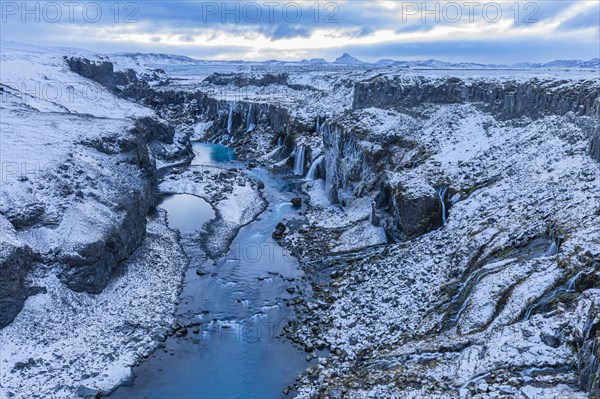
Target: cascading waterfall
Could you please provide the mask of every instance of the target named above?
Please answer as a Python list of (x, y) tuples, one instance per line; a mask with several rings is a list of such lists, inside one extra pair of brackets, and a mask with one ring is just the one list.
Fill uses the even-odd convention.
[(283, 144), (283, 138), (284, 137), (280, 136), (279, 135), (277, 143), (277, 147), (281, 147)]
[(301, 176), (304, 174), (305, 158), (305, 147), (303, 146), (299, 146), (296, 151), (294, 169), (294, 174), (297, 175)]
[(232, 132), (233, 118), (234, 106), (232, 103), (230, 106), (229, 117), (228, 115), (227, 130), (230, 135)]
[(316, 121), (316, 131), (317, 133), (320, 132), (320, 118), (318, 114)]
[(247, 132), (251, 131), (256, 127), (255, 122), (255, 108), (254, 103), (251, 103), (249, 107), (246, 124), (247, 128)]
[(315, 159), (312, 163), (307, 173), (306, 178), (308, 180), (315, 180), (316, 178), (317, 169), (322, 161), (323, 161), (324, 157), (325, 156), (321, 155)]
[(445, 201), (447, 192), (447, 187), (440, 187), (440, 188), (436, 190), (440, 201), (442, 212), (442, 226), (446, 225), (447, 221), (447, 212), (446, 205)]

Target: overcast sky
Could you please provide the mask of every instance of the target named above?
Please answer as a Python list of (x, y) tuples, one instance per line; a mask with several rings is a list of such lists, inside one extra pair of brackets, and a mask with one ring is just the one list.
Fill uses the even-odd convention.
[(314, 0), (304, 1), (262, 0), (254, 1), (145, 1), (133, 2), (112, 0), (91, 2), (79, 1), (34, 2), (2, 1), (1, 39), (55, 46), (79, 47), (103, 53), (122, 52), (148, 52), (180, 54), (202, 59), (291, 60), (322, 57), (331, 60), (346, 52), (367, 61), (389, 58), (398, 60), (437, 59), (448, 61), (466, 61), (488, 63), (541, 62), (556, 59), (590, 59), (600, 56), (600, 0), (520, 1), (369, 1), (355, 0), (321, 1)]

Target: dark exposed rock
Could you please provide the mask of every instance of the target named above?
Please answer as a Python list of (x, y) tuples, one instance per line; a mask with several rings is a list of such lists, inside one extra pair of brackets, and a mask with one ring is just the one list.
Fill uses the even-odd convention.
[[(70, 57), (72, 58), (66, 58), (67, 63), (72, 71), (86, 78), (102, 84), (104, 86), (111, 86), (113, 87), (117, 85), (117, 80), (114, 75), (114, 68), (112, 62), (106, 61), (93, 61), (83, 58)], [(118, 83), (124, 83), (123, 81)]]
[(83, 385), (80, 385), (77, 390), (77, 395), (80, 397), (87, 399), (96, 398), (100, 398), (101, 392), (100, 390), (95, 389), (87, 387)]
[[(200, 112), (204, 114), (205, 118), (214, 121), (209, 133), (204, 139), (208, 141), (220, 142), (224, 139), (229, 140), (233, 137), (238, 142), (247, 139), (247, 118), (251, 108), (254, 119), (253, 123), (268, 126), (283, 139), (283, 147), (277, 158), (282, 159), (290, 155), (295, 147), (294, 136), (311, 128), (298, 119), (291, 116), (287, 108), (277, 105), (265, 103), (253, 103), (240, 101), (233, 104), (226, 101), (209, 98), (205, 98), (197, 101), (201, 106)], [(229, 114), (232, 109), (232, 133), (228, 132), (228, 126)], [(243, 148), (247, 151), (252, 151), (251, 149)]]
[(379, 225), (383, 227), (394, 237), (404, 239), (410, 238), (421, 235), (441, 226), (442, 217), (439, 199), (434, 189), (430, 187), (430, 190), (412, 190), (409, 185), (383, 183), (382, 187), (377, 195), (374, 209), (375, 215), (374, 221)]
[(275, 231), (272, 233), (272, 237), (275, 239), (282, 239), (285, 231), (286, 231), (286, 227), (283, 223), (279, 223), (276, 227)]
[(273, 74), (267, 73), (259, 78), (250, 77), (244, 74), (235, 74), (213, 73), (203, 80), (205, 82), (216, 85), (227, 85), (232, 84), (238, 87), (253, 86), (265, 86), (273, 84), (282, 85), (287, 85), (289, 76), (286, 74)]
[(64, 243), (60, 248), (59, 260), (66, 265), (58, 276), (71, 289), (78, 292), (83, 291), (96, 294), (102, 292), (110, 280), (111, 274), (118, 265), (137, 249), (144, 237), (146, 226), (146, 214), (154, 202), (154, 192), (150, 185), (146, 185), (141, 191), (124, 192), (118, 197), (120, 210), (117, 215), (116, 220), (107, 219), (105, 205), (90, 203), (83, 205), (76, 205), (69, 209), (63, 220), (66, 226), (75, 226), (71, 229), (65, 228), (67, 232)]
[(34, 255), (31, 249), (16, 237), (14, 228), (7, 219), (0, 215), (0, 228), (3, 234), (0, 246), (0, 328), (10, 324), (21, 310), (28, 295), (33, 294), (27, 288), (25, 282), (25, 277), (31, 265)]
[(167, 144), (172, 144), (175, 132), (175, 129), (170, 125), (163, 121), (150, 117), (143, 117), (135, 120), (135, 126), (134, 128), (136, 133), (145, 137), (146, 141), (150, 142), (156, 140), (160, 141)]
[(302, 204), (302, 199), (299, 197), (293, 197), (291, 201), (293, 206), (296, 207), (300, 207)]
[(57, 247), (57, 255), (55, 260), (65, 265), (59, 276), (68, 287), (78, 292), (99, 293), (105, 288), (114, 269), (138, 248), (144, 237), (146, 226), (146, 215), (156, 202), (157, 177), (155, 163), (150, 155), (145, 133), (140, 131), (140, 126), (156, 126), (146, 119), (129, 132), (121, 134), (119, 147), (114, 149), (124, 149), (123, 153), (113, 154), (126, 162), (135, 166), (141, 173), (133, 173), (128, 180), (104, 178), (101, 182), (105, 193), (102, 197), (82, 203), (77, 203), (68, 208), (58, 228), (65, 231), (63, 244)]
[(35, 367), (37, 364), (36, 360), (33, 358), (29, 358), (27, 361), (23, 362), (20, 361), (15, 363), (14, 370), (20, 370), (27, 369), (33, 367)]
[(2, 213), (11, 223), (16, 230), (20, 230), (34, 225), (39, 222), (43, 215), (45, 210), (44, 206), (33, 197), (27, 198), (25, 203), (21, 202), (17, 203), (10, 197), (5, 199), (2, 208)]
[(558, 348), (561, 344), (561, 342), (560, 337), (554, 335), (546, 334), (542, 336), (542, 341), (547, 345), (553, 348)]
[[(597, 126), (593, 134), (590, 147), (590, 155), (598, 162), (600, 162), (600, 126)], [(600, 122), (596, 121), (596, 125), (598, 125)]]
[(597, 318), (599, 310), (598, 305), (590, 307), (589, 319), (583, 332), (584, 335), (579, 344), (579, 384), (582, 389), (590, 393), (591, 398), (600, 397), (600, 324)]
[(353, 109), (373, 107), (401, 109), (411, 108), (418, 104), (429, 103), (446, 104), (471, 102), (484, 104), (492, 112), (506, 119), (519, 117), (525, 115), (534, 118), (549, 114), (563, 115), (571, 111), (581, 115), (592, 115), (596, 112), (594, 102), (599, 95), (591, 82), (581, 82), (579, 87), (563, 86), (561, 81), (544, 82), (536, 79), (524, 83), (483, 81), (466, 82), (458, 78), (450, 78), (444, 81), (422, 77), (415, 78), (413, 84), (408, 85), (399, 78), (378, 77), (355, 84)]

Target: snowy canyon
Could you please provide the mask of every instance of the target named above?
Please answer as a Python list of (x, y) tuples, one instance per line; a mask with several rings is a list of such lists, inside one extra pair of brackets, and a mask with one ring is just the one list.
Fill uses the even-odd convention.
[[(392, 64), (229, 63), (205, 62), (165, 55), (125, 54), (102, 55), (81, 50), (47, 48), (2, 41), (2, 110), (0, 216), (2, 239), (0, 278), (1, 391), (4, 398), (105, 397), (122, 384), (136, 384), (134, 370), (165, 348), (165, 340), (196, 340), (194, 331), (216, 321), (182, 317), (180, 310), (194, 281), (217, 275), (237, 238), (256, 221), (275, 231), (269, 243), (292, 255), (302, 271), (251, 277), (260, 282), (281, 279), (277, 302), (294, 314), (278, 336), (304, 353), (306, 366), (277, 389), (281, 397), (322, 398), (589, 398), (600, 397), (600, 86), (597, 68), (449, 69), (420, 69)], [(174, 194), (192, 195), (206, 201), (213, 213), (202, 231), (184, 232), (171, 225), (161, 198)], [(236, 151), (236, 163), (200, 163), (193, 142), (225, 146)], [(291, 207), (284, 212), (268, 207), (281, 197)], [(281, 181), (298, 188), (280, 197)]]

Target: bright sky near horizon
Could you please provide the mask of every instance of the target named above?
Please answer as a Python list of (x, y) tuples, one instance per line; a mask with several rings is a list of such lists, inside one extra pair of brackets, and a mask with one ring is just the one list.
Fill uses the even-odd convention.
[(301, 0), (289, 1), (278, 0), (162, 1), (49, 1), (27, 2), (2, 0), (0, 34), (3, 39), (50, 46), (79, 47), (103, 53), (125, 52), (146, 52), (179, 54), (201, 59), (292, 60), (323, 57), (330, 61), (345, 52), (367, 61), (376, 61), (383, 58), (402, 60), (429, 59), (490, 63), (543, 62), (555, 59), (588, 59), (600, 57), (600, 0), (500, 1), (395, 1), (340, 0), (332, 1)]

